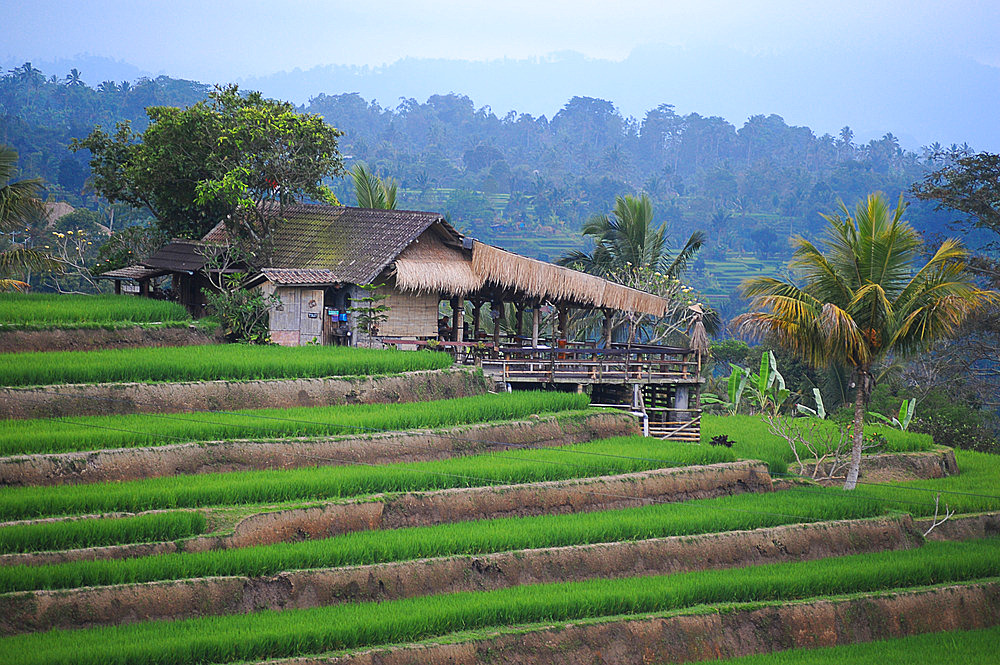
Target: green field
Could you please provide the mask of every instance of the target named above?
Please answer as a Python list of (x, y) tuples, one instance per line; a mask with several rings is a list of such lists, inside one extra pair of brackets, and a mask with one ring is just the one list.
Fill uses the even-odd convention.
[(225, 505), (257, 504), (359, 497), (375, 493), (422, 491), (450, 488), (536, 482), (632, 472), (668, 467), (733, 461), (733, 453), (724, 447), (688, 446), (671, 449), (670, 460), (647, 457), (650, 443), (642, 437), (619, 437), (560, 447), (500, 452), (426, 462), (384, 465), (321, 466), (308, 468), (173, 476), (134, 481), (48, 487), (22, 487), (6, 489), (0, 496), (0, 519), (12, 520), (46, 516)]
[(353, 347), (315, 346), (289, 347), (230, 344), (189, 347), (138, 348), (89, 351), (64, 351), (0, 354), (0, 383), (5, 386), (26, 386), (83, 383), (126, 382), (168, 382), (218, 380), (248, 380), (385, 375), (420, 370), (443, 369), (452, 365), (451, 355), (433, 351), (407, 351), (381, 350)]
[(450, 594), (376, 603), (359, 603), (304, 610), (266, 611), (251, 614), (67, 631), (59, 630), (0, 639), (1, 662), (85, 664), (154, 663), (177, 665), (233, 662), (311, 654), (420, 640), (460, 631), (546, 622), (654, 613), (725, 604), (773, 602), (960, 582), (1000, 576), (1000, 538), (958, 543), (930, 543), (918, 549), (787, 563), (649, 577), (524, 586), (493, 591)]
[(25, 294), (13, 293), (0, 293), (0, 329), (113, 328), (154, 325), (171, 327), (186, 326), (192, 323), (191, 317), (183, 306), (177, 303), (138, 297), (106, 295), (79, 295), (36, 293)]
[(501, 395), (482, 395), (444, 400), (395, 404), (345, 405), (280, 409), (255, 409), (226, 412), (200, 412), (176, 414), (145, 414), (14, 420), (0, 420), (0, 455), (55, 453), (127, 447), (164, 445), (184, 442), (297, 437), (318, 437), (349, 434), (362, 435), (419, 428), (435, 428), (482, 422), (491, 422), (586, 408), (589, 402), (587, 396), (568, 393), (527, 391)]
[[(706, 442), (719, 435), (727, 435), (734, 443), (733, 450), (738, 458), (760, 460), (767, 463), (772, 474), (779, 475), (787, 472), (789, 463), (794, 462), (794, 455), (787, 441), (770, 433), (760, 417), (745, 415), (723, 416), (704, 414), (702, 418), (701, 441)], [(895, 428), (876, 425), (864, 427), (866, 434), (879, 434), (885, 438), (886, 444), (883, 452), (912, 452), (932, 449), (934, 443), (929, 435), (903, 431)], [(824, 430), (833, 430), (837, 427), (832, 421), (817, 423)], [(800, 449), (800, 456), (808, 457), (807, 451)], [(798, 418), (795, 422), (806, 423), (807, 418)]]
[(586, 513), (472, 521), (380, 531), (353, 532), (327, 539), (204, 552), (176, 553), (121, 560), (80, 561), (31, 567), (0, 568), (0, 592), (92, 586), (231, 575), (262, 576), (290, 570), (372, 564), (443, 556), (476, 555), (515, 550), (616, 542), (751, 529), (799, 523), (875, 517), (887, 513), (885, 501), (850, 496), (844, 493), (814, 490), (806, 494), (782, 493), (746, 494), (680, 503), (661, 503), (642, 507)]
[[(157, 513), (119, 518), (87, 519), (48, 522), (0, 527), (0, 554), (59, 550), (133, 543), (156, 542), (186, 538), (203, 532), (207, 521), (202, 513), (190, 511), (176, 511), (167, 513)], [(1, 573), (8, 569), (0, 569)]]

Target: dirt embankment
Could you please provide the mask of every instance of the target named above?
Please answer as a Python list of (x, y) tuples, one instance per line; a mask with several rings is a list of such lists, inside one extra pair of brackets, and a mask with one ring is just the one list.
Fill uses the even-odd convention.
[[(860, 474), (860, 480), (881, 483), (910, 480), (943, 478), (960, 472), (952, 448), (937, 447), (933, 450), (916, 452), (867, 455), (863, 457)], [(812, 477), (814, 467), (806, 464), (804, 475)], [(793, 463), (789, 468), (792, 473), (799, 473), (799, 467)], [(824, 465), (818, 475), (821, 477), (828, 474), (828, 470)], [(841, 484), (841, 479), (829, 484)]]
[(62, 329), (40, 330), (0, 330), (0, 353), (43, 351), (79, 351), (124, 348), (200, 345), (219, 343), (221, 338), (190, 326), (157, 328), (136, 327), (116, 329)]
[(70, 384), (29, 388), (0, 388), (0, 418), (24, 418), (141, 413), (168, 413), (196, 411), (331, 405), (340, 404), (402, 403), (482, 394), (487, 391), (487, 381), (471, 369), (449, 369), (415, 372), (392, 376), (245, 381), (214, 381), (179, 383)]
[[(941, 540), (956, 541), (977, 539), (1000, 536), (1000, 512), (990, 512), (978, 514), (952, 517), (935, 527), (927, 536), (927, 540)], [(915, 522), (916, 527), (922, 534), (934, 524), (934, 519), (920, 519)], [(939, 518), (943, 517), (943, 510)]]
[(516, 485), (465, 488), (369, 497), (362, 501), (337, 503), (254, 514), (237, 523), (231, 534), (223, 536), (202, 536), (179, 542), (128, 545), (0, 556), (0, 565), (41, 565), (68, 561), (144, 556), (152, 546), (160, 553), (179, 551), (203, 551), (324, 538), (355, 531), (397, 528), (474, 520), (610, 510), (644, 505), (654, 502), (677, 502), (749, 492), (767, 492), (772, 490), (771, 479), (764, 463), (744, 461), (673, 469), (661, 469), (620, 475)]
[(249, 613), (263, 609), (297, 609), (351, 602), (381, 601), (432, 594), (499, 589), (520, 585), (668, 574), (687, 571), (813, 559), (859, 553), (911, 548), (922, 541), (908, 516), (784, 526), (754, 530), (497, 553), (474, 556), (451, 557), (340, 568), (284, 572), (272, 577), (219, 577), (190, 580), (0, 595), (0, 631), (6, 634), (62, 628), (76, 628), (150, 620), (175, 619), (211, 614)]
[(458, 427), (445, 430), (306, 440), (244, 441), (213, 442), (0, 458), (0, 486), (52, 485), (134, 480), (163, 476), (263, 469), (285, 469), (316, 465), (320, 459), (325, 464), (385, 464), (434, 460), (504, 449), (503, 444), (538, 447), (567, 445), (602, 438), (639, 433), (635, 418), (626, 414), (605, 412), (529, 419), (524, 421)]
[(980, 629), (1000, 624), (1000, 583), (991, 582), (827, 600), (787, 603), (718, 612), (596, 622), (568, 622), (555, 626), (499, 634), (468, 641), (383, 648), (336, 657), (307, 657), (268, 662), (272, 665), (406, 665), (416, 662), (432, 665), (584, 665), (634, 663), (680, 663), (776, 652), (796, 648), (813, 648), (860, 643), (939, 631)]

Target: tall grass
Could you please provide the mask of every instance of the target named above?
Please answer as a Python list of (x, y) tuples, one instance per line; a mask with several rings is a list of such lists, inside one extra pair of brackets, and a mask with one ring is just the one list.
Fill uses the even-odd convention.
[(0, 519), (16, 519), (51, 515), (95, 513), (116, 511), (133, 512), (156, 509), (328, 499), (363, 496), (374, 493), (416, 491), (513, 483), (525, 483), (640, 471), (664, 467), (732, 461), (734, 457), (729, 449), (706, 446), (680, 446), (671, 449), (670, 460), (657, 459), (654, 440), (638, 437), (621, 437), (556, 448), (505, 451), (435, 461), (374, 466), (344, 466), (223, 473), (156, 478), (138, 481), (50, 487), (26, 487), (9, 489), (0, 494)]
[(230, 344), (187, 347), (167, 347), (72, 351), (31, 352), (0, 355), (0, 380), (4, 386), (29, 386), (76, 383), (243, 380), (382, 375), (421, 370), (442, 369), (453, 364), (449, 354), (432, 351), (398, 351), (350, 347), (316, 346), (289, 347)]
[(202, 513), (190, 511), (178, 511), (117, 518), (86, 519), (0, 527), (0, 554), (44, 551), (134, 543), (155, 542), (179, 539), (199, 534), (205, 530), (206, 520)]
[(843, 665), (847, 663), (877, 663), (881, 665), (912, 665), (916, 663), (927, 663), (935, 665), (964, 665), (997, 662), (997, 646), (1000, 642), (1000, 626), (978, 630), (929, 633), (866, 643), (811, 649), (798, 649), (708, 662), (715, 665)]
[[(770, 433), (765, 422), (758, 416), (741, 415), (723, 416), (707, 414), (702, 417), (702, 441), (706, 442), (718, 435), (727, 435), (734, 443), (733, 450), (738, 458), (760, 460), (767, 463), (772, 473), (782, 474), (787, 472), (789, 463), (794, 462), (794, 455), (789, 445), (785, 440)], [(885, 452), (910, 452), (930, 449), (934, 445), (930, 435), (901, 431), (892, 427), (871, 426), (866, 428), (866, 432), (880, 434), (885, 437), (886, 445)], [(837, 425), (831, 421), (818, 423), (819, 428), (833, 430)], [(802, 449), (799, 455), (808, 456), (808, 452)]]
[(496, 591), (459, 593), (386, 602), (350, 604), (310, 609), (203, 618), (171, 622), (150, 622), (125, 626), (21, 635), (0, 639), (0, 652), (5, 662), (83, 664), (154, 663), (174, 665), (209, 662), (216, 663), (284, 657), (413, 641), (456, 632), (494, 627), (668, 611), (707, 605), (785, 601), (836, 594), (859, 593), (980, 579), (1000, 575), (1000, 538), (958, 543), (931, 543), (919, 549), (741, 568), (721, 571), (714, 570), (662, 576), (514, 587)]
[(588, 396), (557, 392), (526, 392), (497, 395), (484, 395), (426, 402), (244, 410), (228, 413), (142, 414), (0, 421), (0, 455), (54, 453), (112, 448), (162, 445), (180, 442), (295, 437), (313, 437), (350, 434), (366, 435), (373, 431), (393, 431), (417, 428), (432, 428), (471, 423), (499, 421), (537, 414), (582, 409), (588, 405)]
[(191, 317), (182, 305), (172, 302), (137, 297), (106, 295), (72, 295), (41, 293), (22, 294), (14, 293), (0, 293), (0, 329), (17, 328), (27, 329), (120, 327), (155, 323), (178, 326), (191, 324)]
[(232, 575), (263, 576), (289, 570), (360, 565), (457, 555), (477, 555), (515, 550), (615, 542), (750, 529), (798, 523), (875, 517), (886, 512), (884, 501), (816, 492), (802, 495), (784, 492), (763, 494), (744, 494), (682, 503), (658, 504), (635, 508), (584, 513), (473, 521), (379, 531), (354, 532), (327, 539), (204, 552), (176, 553), (121, 560), (78, 561), (41, 566), (0, 568), (0, 592), (67, 588)]
[(957, 513), (973, 513), (1000, 510), (1000, 456), (979, 452), (956, 449), (955, 454), (960, 473), (956, 475), (935, 479), (895, 482), (886, 485), (860, 484), (855, 491), (868, 497), (893, 502), (898, 509), (910, 512), (916, 516), (933, 516), (935, 496), (940, 496), (939, 502), (940, 514), (944, 514), (946, 505)]

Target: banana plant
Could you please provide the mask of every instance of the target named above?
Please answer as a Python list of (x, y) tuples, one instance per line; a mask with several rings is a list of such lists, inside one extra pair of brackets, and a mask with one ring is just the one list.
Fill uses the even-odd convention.
[(816, 410), (800, 404), (796, 405), (799, 412), (804, 414), (813, 416), (822, 419), (826, 419), (827, 414), (820, 389), (813, 387), (813, 393), (816, 405)]
[(915, 398), (904, 400), (900, 406), (898, 416), (894, 417), (890, 419), (882, 414), (875, 412), (869, 412), (870, 415), (881, 421), (894, 426), (901, 430), (906, 431), (912, 420), (915, 412), (916, 400)]

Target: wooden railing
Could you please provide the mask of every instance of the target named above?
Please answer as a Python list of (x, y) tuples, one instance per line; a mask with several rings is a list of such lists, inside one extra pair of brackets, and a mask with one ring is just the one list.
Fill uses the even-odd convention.
[(649, 346), (622, 348), (601, 348), (568, 346), (555, 348), (535, 347), (501, 347), (495, 357), (481, 360), (484, 373), (502, 382), (590, 383), (679, 383), (699, 381), (700, 364), (696, 352), (685, 349)]

